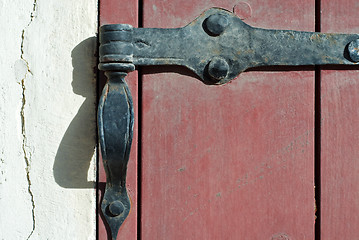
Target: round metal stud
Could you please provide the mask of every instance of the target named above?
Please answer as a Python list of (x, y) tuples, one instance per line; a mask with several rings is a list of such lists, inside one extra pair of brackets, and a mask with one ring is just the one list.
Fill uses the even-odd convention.
[(227, 77), (229, 70), (229, 65), (225, 59), (221, 57), (214, 57), (210, 62), (208, 66), (208, 72), (209, 74), (214, 80), (219, 81)]
[(352, 61), (355, 62), (359, 62), (359, 39), (356, 39), (349, 43), (348, 47), (349, 55)]
[(115, 201), (111, 203), (108, 208), (111, 214), (115, 216), (119, 216), (124, 210), (124, 205), (119, 201)]
[(225, 15), (221, 14), (216, 14), (209, 16), (206, 20), (206, 27), (209, 32), (214, 35), (217, 36), (224, 32), (225, 29), (229, 26), (230, 22), (229, 18)]

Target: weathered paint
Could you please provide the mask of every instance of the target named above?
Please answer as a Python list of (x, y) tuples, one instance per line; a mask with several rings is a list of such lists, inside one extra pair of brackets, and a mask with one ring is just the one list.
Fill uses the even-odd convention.
[[(206, 86), (187, 71), (181, 68), (167, 67), (144, 68), (142, 91), (142, 146), (141, 161), (142, 165), (141, 188), (141, 235), (143, 239), (279, 239), (285, 237), (289, 239), (314, 239), (314, 204), (313, 143), (314, 71), (287, 71), (245, 72), (230, 83), (223, 86)], [(249, 1), (252, 11), (251, 17), (246, 21), (249, 25), (277, 29), (314, 30), (314, 1), (303, 0), (294, 2), (276, 1)], [(215, 6), (231, 10), (238, 1), (199, 1), (193, 2), (176, 0), (168, 1), (144, 0), (143, 13), (144, 27), (181, 27), (206, 9)]]
[[(321, 72), (321, 155), (321, 238), (330, 240), (339, 239), (357, 239), (359, 234), (358, 232), (359, 218), (359, 165), (358, 161), (359, 157), (359, 150), (358, 152), (359, 140), (358, 136), (359, 128), (359, 79), (358, 70), (336, 67), (323, 69)], [(321, 2), (321, 30), (331, 32), (359, 33), (358, 17), (359, 5), (358, 1), (354, 0), (343, 1), (337, 0)]]
[(97, 30), (97, 1), (45, 0), (23, 1), (1, 0), (0, 5), (0, 27), (2, 35), (0, 66), (2, 78), (0, 89), (0, 221), (0, 239), (95, 239), (96, 224), (95, 219), (95, 172), (96, 120), (95, 116), (96, 90), (96, 78), (94, 72), (96, 65), (96, 41), (95, 37)]

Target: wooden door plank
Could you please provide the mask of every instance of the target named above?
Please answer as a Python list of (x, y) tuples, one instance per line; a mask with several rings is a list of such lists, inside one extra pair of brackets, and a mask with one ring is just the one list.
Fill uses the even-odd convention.
[[(158, 68), (144, 68), (142, 91), (142, 124), (141, 229), (142, 239), (313, 239), (315, 210), (314, 197), (314, 143), (313, 139), (314, 135), (314, 72), (310, 70), (304, 71), (254, 71), (242, 73), (239, 78), (224, 86), (205, 86), (188, 71), (181, 68), (162, 67)], [(245, 21), (254, 26), (272, 28), (314, 31), (314, 1), (300, 0), (295, 2), (274, 0), (266, 1), (252, 0), (241, 6), (250, 6), (252, 13), (242, 12), (245, 16), (252, 15)], [(195, 2), (182, 0), (143, 0), (143, 27), (181, 27), (188, 23), (208, 8), (216, 6), (232, 9), (239, 1), (218, 1), (200, 0)]]
[[(138, 126), (138, 76), (137, 71), (129, 73), (126, 79), (133, 98), (135, 116), (134, 133), (127, 174), (127, 187), (131, 202), (131, 212), (121, 227), (119, 231), (117, 239), (137, 239), (137, 181), (137, 160)], [(101, 0), (99, 8), (100, 10), (100, 26), (106, 24), (114, 24), (119, 23), (130, 24), (137, 28), (138, 24), (138, 2), (131, 0)], [(101, 215), (100, 201), (98, 203), (98, 234), (99, 240), (108, 240), (107, 234), (111, 232), (106, 226), (104, 219)], [(99, 195), (98, 199), (102, 200), (102, 194), (104, 193), (106, 178), (102, 163), (102, 160), (100, 156), (99, 163)], [(105, 77), (102, 75), (101, 83), (105, 83)]]
[[(359, 139), (358, 135), (359, 129), (359, 71), (348, 68), (334, 68), (321, 71), (321, 110), (322, 114), (321, 139), (321, 235), (322, 239), (358, 239), (359, 235), (359, 159)], [(359, 33), (358, 15), (359, 9), (359, 2), (356, 0), (331, 0), (333, 1), (321, 1), (321, 31), (329, 32)]]

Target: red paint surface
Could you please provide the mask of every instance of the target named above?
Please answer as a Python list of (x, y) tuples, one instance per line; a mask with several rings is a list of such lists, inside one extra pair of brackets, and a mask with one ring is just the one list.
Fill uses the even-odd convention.
[[(359, 233), (358, 227), (359, 225), (359, 154), (359, 139), (358, 135), (359, 129), (359, 71), (351, 70), (342, 70), (335, 69), (331, 70), (323, 70), (321, 76), (322, 121), (321, 158), (321, 235), (322, 239), (334, 240), (339, 239), (358, 239)], [(355, 0), (339, 1), (341, 0), (334, 0), (330, 1), (322, 1), (322, 32), (334, 32), (355, 33), (359, 32), (358, 16), (359, 8), (359, 2)]]
[[(144, 68), (142, 92), (142, 169), (141, 184), (142, 188), (141, 235), (143, 239), (279, 239), (314, 239), (314, 175), (313, 170), (314, 130), (314, 71), (261, 72), (255, 71), (243, 73), (234, 81), (223, 86), (206, 86), (180, 67), (175, 70), (179, 73), (153, 73), (164, 71), (169, 68), (164, 67)], [(259, 1), (248, 1), (252, 10), (251, 17), (245, 21), (253, 26), (280, 29), (314, 30), (314, 1), (303, 0), (297, 1)], [(239, 1), (224, 1), (144, 0), (143, 13), (144, 27), (178, 27), (186, 25), (205, 10), (213, 6), (218, 6), (230, 9)]]
[[(170, 68), (144, 68), (142, 99), (143, 110), (142, 149), (142, 198), (141, 235), (143, 239), (314, 239), (313, 149), (314, 75), (312, 71), (278, 72), (243, 72), (239, 78), (224, 86), (206, 86), (182, 68), (173, 69), (179, 73), (156, 73)], [(322, 113), (321, 144), (321, 239), (354, 239), (358, 238), (359, 213), (359, 165), (355, 163), (359, 157), (358, 145), (359, 119), (359, 79), (358, 71), (334, 69), (321, 71), (321, 109)], [(239, 2), (235, 1), (222, 1), (144, 0), (143, 13), (144, 27), (181, 27), (188, 23), (205, 10), (213, 6), (221, 7), (232, 10), (235, 5), (250, 6), (250, 13), (245, 9), (239, 9), (247, 23), (257, 27), (314, 31), (314, 1), (304, 0), (291, 2), (280, 0)], [(356, 21), (359, 4), (354, 0), (342, 1), (321, 1), (321, 28), (323, 32), (359, 32), (359, 26)], [(133, 206), (132, 211), (120, 231), (118, 239), (137, 239), (137, 97), (138, 89), (136, 71), (127, 77), (134, 99), (136, 111), (135, 136), (130, 159), (127, 179)], [(138, 1), (100, 0), (100, 24), (127, 23), (137, 26)], [(99, 239), (107, 239), (106, 230), (101, 218), (99, 224)], [(105, 176), (102, 168), (100, 174), (100, 187), (104, 187)]]
[[(126, 78), (128, 84), (133, 98), (135, 114), (134, 136), (128, 165), (127, 180), (127, 187), (131, 202), (131, 211), (128, 217), (120, 228), (117, 239), (137, 239), (137, 163), (138, 121), (138, 80), (137, 71), (128, 74)], [(137, 1), (129, 0), (100, 0), (100, 25), (108, 24), (123, 23), (130, 24), (137, 28), (138, 24), (138, 5)], [(100, 194), (99, 199), (101, 199), (105, 186), (106, 178), (102, 163), (102, 159), (100, 157), (99, 182)], [(105, 228), (104, 219), (99, 215), (99, 221), (98, 232), (99, 240), (108, 240), (107, 232), (110, 232)], [(106, 81), (103, 78), (102, 81)], [(100, 212), (100, 206), (98, 211)]]

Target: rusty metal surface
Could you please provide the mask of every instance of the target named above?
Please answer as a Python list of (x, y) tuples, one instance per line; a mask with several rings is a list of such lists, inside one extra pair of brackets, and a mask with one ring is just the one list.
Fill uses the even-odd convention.
[[(123, 24), (105, 25), (101, 27), (100, 67), (107, 70), (109, 66), (128, 69), (131, 65), (134, 70), (134, 65), (180, 65), (185, 66), (193, 71), (207, 84), (223, 84), (233, 79), (248, 68), (263, 66), (286, 65), (316, 65), (335, 64), (354, 65), (359, 58), (357, 44), (358, 34), (330, 34), (284, 30), (272, 30), (250, 27), (232, 13), (224, 9), (212, 8), (201, 15), (190, 24), (182, 28), (169, 29), (151, 28), (133, 28), (132, 26)], [(350, 44), (352, 51), (347, 51)]]

